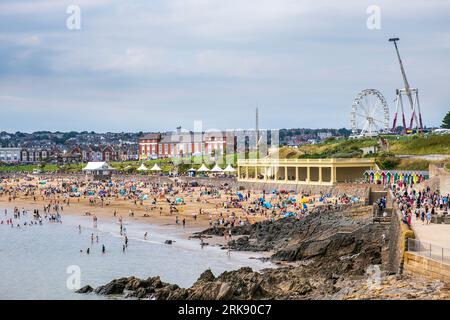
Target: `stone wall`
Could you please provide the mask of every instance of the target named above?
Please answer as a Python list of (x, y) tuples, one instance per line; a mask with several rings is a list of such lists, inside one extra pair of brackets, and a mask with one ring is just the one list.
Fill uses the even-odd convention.
[(389, 245), (389, 253), (387, 266), (387, 270), (392, 273), (402, 273), (403, 269), (403, 263), (404, 257), (407, 247), (407, 239), (415, 237), (414, 233), (411, 228), (402, 222), (402, 217), (401, 213), (394, 202), (394, 198), (392, 192), (389, 192), (388, 195), (387, 208), (391, 208), (392, 212), (390, 228)]
[(450, 282), (450, 265), (426, 257), (420, 256), (415, 253), (411, 252), (406, 252), (404, 256), (404, 272), (411, 275), (415, 276), (420, 275), (429, 278), (429, 279), (446, 281)]
[(361, 199), (369, 199), (370, 184), (343, 183), (339, 183), (332, 186), (293, 184), (272, 183), (254, 182), (238, 182), (238, 185), (245, 189), (256, 190), (264, 190), (269, 193), (276, 188), (278, 190), (283, 189), (287, 191), (293, 191), (297, 193), (303, 192), (313, 194), (320, 194), (318, 193), (337, 195), (344, 194), (355, 196)]

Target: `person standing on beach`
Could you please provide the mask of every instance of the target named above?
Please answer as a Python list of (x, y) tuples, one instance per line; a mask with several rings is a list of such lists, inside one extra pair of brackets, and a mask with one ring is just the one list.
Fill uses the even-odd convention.
[(182, 221), (183, 227), (184, 228), (185, 228), (186, 222), (185, 218), (184, 217)]

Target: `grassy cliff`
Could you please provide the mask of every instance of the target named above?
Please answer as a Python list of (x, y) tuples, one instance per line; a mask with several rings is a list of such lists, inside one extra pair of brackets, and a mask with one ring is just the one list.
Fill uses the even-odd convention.
[[(437, 163), (442, 162), (429, 159), (414, 158), (414, 156), (420, 156), (436, 154), (450, 155), (450, 135), (415, 135), (411, 136), (385, 136), (389, 146), (386, 151), (379, 148), (378, 153), (365, 156), (375, 157), (379, 166), (384, 169), (419, 170), (427, 170), (430, 163)], [(339, 158), (364, 157), (363, 152), (360, 148), (375, 146), (379, 146), (379, 138), (367, 138), (365, 139), (331, 139), (321, 143), (312, 145), (303, 145), (297, 148), (284, 147), (280, 149), (280, 158)], [(409, 158), (400, 158), (399, 155), (406, 156), (412, 156)]]

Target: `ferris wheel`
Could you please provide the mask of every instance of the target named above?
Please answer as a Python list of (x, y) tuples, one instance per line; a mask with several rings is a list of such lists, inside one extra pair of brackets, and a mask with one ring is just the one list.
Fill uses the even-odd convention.
[(365, 89), (358, 94), (354, 101), (352, 106), (351, 117), (352, 133), (354, 137), (365, 137), (376, 136), (381, 133), (385, 133), (389, 132), (389, 109), (385, 99), (379, 91), (375, 89)]

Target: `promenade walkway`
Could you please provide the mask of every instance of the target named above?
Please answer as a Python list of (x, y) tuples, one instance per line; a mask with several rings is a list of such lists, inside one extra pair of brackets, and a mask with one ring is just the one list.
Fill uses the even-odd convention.
[(412, 216), (412, 227), (415, 233), (416, 239), (425, 242), (429, 243), (433, 245), (442, 247), (450, 249), (450, 224), (426, 224), (422, 225), (422, 221), (420, 219), (416, 221), (415, 216)]

